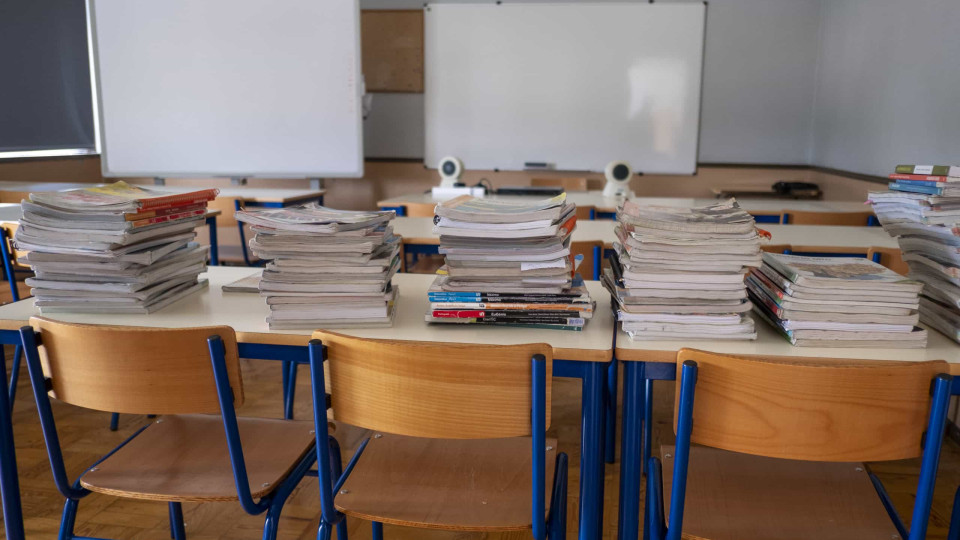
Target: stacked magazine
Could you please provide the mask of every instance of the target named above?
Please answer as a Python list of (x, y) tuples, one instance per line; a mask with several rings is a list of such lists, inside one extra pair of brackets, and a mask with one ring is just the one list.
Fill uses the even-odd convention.
[(743, 282), (748, 268), (759, 266), (761, 238), (756, 230), (754, 218), (741, 209), (734, 199), (709, 206), (696, 208), (645, 206), (633, 201), (626, 201), (618, 211), (616, 232), (619, 241), (614, 244), (617, 255), (603, 274), (603, 283), (616, 300), (622, 328), (633, 340), (709, 339), (714, 340), (742, 340), (757, 339), (754, 323), (747, 313), (751, 309)]
[(868, 197), (881, 224), (890, 235), (898, 238), (903, 258), (910, 268), (909, 277), (924, 284), (920, 304), (920, 322), (938, 330), (954, 340), (960, 342), (960, 227), (960, 166), (898, 165), (890, 178), (889, 191), (871, 192)]
[(36, 275), (26, 280), (36, 298), (35, 303), (42, 313), (67, 312), (115, 313), (148, 313), (162, 308), (206, 286), (206, 280), (199, 280), (198, 275), (206, 269), (208, 248), (194, 243), (195, 227), (203, 226), (208, 202), (217, 196), (216, 188), (184, 193), (172, 193), (116, 182), (116, 183), (58, 192), (31, 193), (29, 200), (22, 201), (22, 218), (14, 239), (17, 249), (29, 252), (18, 261), (31, 267)]
[(536, 201), (485, 199), (463, 196), (436, 205), (435, 231), (440, 237), (440, 252), (446, 259), (428, 293), (430, 307), (425, 319), (433, 323), (520, 326), (580, 331), (592, 316), (595, 305), (570, 258), (570, 236), (576, 225), (575, 205), (566, 202), (565, 193), (551, 199)]
[(301, 329), (387, 327), (393, 324), (398, 288), (392, 286), (392, 278), (400, 266), (400, 239), (393, 234), (390, 222), (395, 216), (394, 212), (347, 211), (330, 209), (313, 204), (275, 209), (238, 211), (237, 220), (247, 223), (256, 234), (249, 242), (250, 250), (260, 258), (269, 261), (259, 283), (259, 290), (271, 310), (267, 320), (271, 329)]
[(918, 327), (918, 295), (923, 284), (908, 279), (868, 259), (845, 257), (811, 257), (764, 253), (762, 267), (751, 271), (747, 285), (757, 313), (775, 327), (793, 344), (798, 346), (845, 347), (922, 348), (926, 346), (927, 331)]

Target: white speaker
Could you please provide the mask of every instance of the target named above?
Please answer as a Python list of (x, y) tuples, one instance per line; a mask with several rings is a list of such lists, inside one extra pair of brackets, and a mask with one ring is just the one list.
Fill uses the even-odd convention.
[(634, 197), (634, 193), (630, 190), (629, 185), (633, 172), (629, 163), (621, 161), (613, 161), (606, 165), (605, 171), (606, 183), (603, 192), (603, 197), (630, 198)]
[(440, 187), (444, 188), (451, 187), (455, 187), (455, 184), (459, 182), (463, 171), (463, 164), (457, 157), (446, 157), (441, 159), (438, 165), (438, 170), (441, 177)]

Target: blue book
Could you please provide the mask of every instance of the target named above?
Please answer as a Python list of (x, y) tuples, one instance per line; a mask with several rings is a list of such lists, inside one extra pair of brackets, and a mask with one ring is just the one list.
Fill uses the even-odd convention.
[(939, 187), (923, 185), (906, 184), (899, 182), (893, 182), (888, 185), (891, 190), (924, 194), (933, 195), (943, 195), (943, 189)]

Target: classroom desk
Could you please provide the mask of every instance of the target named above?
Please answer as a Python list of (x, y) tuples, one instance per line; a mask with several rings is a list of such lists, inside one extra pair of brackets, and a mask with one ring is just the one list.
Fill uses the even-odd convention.
[[(640, 519), (639, 500), (641, 485), (642, 466), (651, 452), (651, 427), (652, 381), (657, 380), (676, 380), (676, 352), (685, 347), (726, 354), (757, 356), (769, 358), (809, 357), (829, 359), (842, 359), (914, 361), (944, 360), (950, 363), (951, 375), (960, 375), (960, 345), (933, 329), (928, 329), (928, 346), (924, 349), (852, 348), (794, 347), (764, 321), (753, 315), (759, 339), (752, 341), (633, 341), (622, 329), (616, 331), (615, 356), (623, 365), (623, 385), (620, 496), (618, 536), (619, 540), (637, 540)], [(954, 395), (959, 390), (954, 382)]]
[[(482, 328), (453, 325), (427, 325), (423, 318), (428, 309), (427, 289), (434, 277), (429, 275), (401, 274), (393, 278), (400, 291), (396, 323), (393, 328), (336, 330), (343, 333), (361, 337), (462, 343), (511, 344), (538, 342), (548, 343), (555, 349), (554, 376), (580, 378), (582, 382), (582, 417), (580, 503), (580, 539), (600, 538), (603, 498), (603, 470), (604, 388), (606, 372), (612, 358), (613, 328), (609, 296), (597, 282), (586, 285), (598, 304), (595, 315), (582, 332), (516, 328)], [(210, 281), (209, 289), (196, 293), (151, 315), (65, 314), (47, 315), (54, 319), (73, 322), (172, 328), (217, 325), (229, 325), (237, 332), (241, 357), (307, 363), (306, 345), (311, 338), (311, 331), (295, 330), (271, 331), (265, 321), (268, 309), (262, 297), (249, 293), (222, 293), (221, 286), (260, 271), (252, 268), (211, 267), (205, 275)], [(5, 393), (0, 391), (0, 479), (8, 539), (23, 540), (18, 486), (9, 403)], [(18, 329), (37, 313), (32, 298), (0, 307), (0, 344), (19, 344)], [(6, 376), (5, 365), (0, 371), (0, 375)]]
[[(320, 189), (276, 188), (233, 186), (217, 187), (219, 191), (219, 197), (240, 199), (245, 206), (266, 207), (276, 208), (316, 201), (322, 205), (326, 190)], [(157, 187), (155, 189), (174, 192), (187, 192), (206, 188), (210, 186), (175, 186), (166, 185)]]
[[(849, 201), (796, 200), (792, 199), (780, 200), (743, 198), (736, 201), (748, 212), (768, 216), (778, 215), (783, 211), (846, 212), (857, 212), (870, 211), (871, 207), (863, 202)], [(601, 191), (572, 192), (567, 192), (567, 199), (579, 206), (595, 206), (597, 213), (608, 214), (615, 213), (618, 206), (622, 203), (622, 199), (604, 197)], [(719, 199), (708, 198), (638, 197), (634, 199), (642, 204), (689, 207), (715, 204)], [(412, 203), (435, 204), (445, 199), (435, 199), (430, 192), (394, 197), (379, 201), (378, 206), (384, 209), (404, 209), (406, 204)], [(486, 198), (512, 200), (536, 200), (537, 197), (488, 195)], [(403, 215), (399, 210), (397, 215)]]

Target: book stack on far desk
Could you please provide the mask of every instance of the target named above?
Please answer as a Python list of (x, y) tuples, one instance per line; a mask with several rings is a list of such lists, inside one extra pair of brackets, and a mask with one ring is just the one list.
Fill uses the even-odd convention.
[(884, 230), (898, 239), (903, 259), (909, 266), (909, 278), (924, 283), (920, 301), (920, 321), (960, 343), (960, 166), (933, 166), (897, 165), (895, 173), (890, 175), (889, 191), (869, 193), (868, 198)]
[(923, 284), (908, 279), (868, 259), (847, 257), (811, 257), (764, 253), (762, 267), (751, 271), (747, 284), (756, 312), (796, 346), (845, 347), (924, 348), (927, 341), (927, 331), (917, 326), (919, 301), (918, 296)]
[(714, 205), (697, 208), (644, 206), (632, 201), (625, 202), (618, 211), (616, 233), (619, 239), (614, 245), (618, 257), (611, 259), (611, 268), (604, 270), (603, 283), (616, 299), (622, 328), (634, 340), (710, 339), (715, 340), (756, 340), (754, 323), (747, 313), (751, 308), (745, 289), (744, 280), (747, 268), (760, 266), (760, 239), (753, 219), (731, 199)]
[(425, 320), (433, 323), (520, 326), (579, 331), (592, 316), (595, 305), (579, 275), (575, 275), (570, 256), (570, 236), (576, 224), (575, 205), (566, 202), (564, 193), (551, 199), (520, 202), (460, 197), (436, 206), (435, 231), (440, 237), (439, 252), (445, 256), (445, 264), (427, 293), (431, 304)]
[(247, 223), (256, 234), (249, 244), (251, 251), (260, 258), (268, 261), (258, 288), (271, 310), (267, 320), (271, 329), (361, 328), (393, 326), (398, 289), (392, 286), (392, 278), (400, 266), (400, 239), (393, 234), (390, 222), (395, 216), (394, 212), (343, 211), (326, 208), (315, 204), (264, 210), (244, 210), (236, 213), (237, 220)]
[(194, 243), (195, 228), (204, 224), (208, 202), (217, 196), (216, 188), (184, 193), (173, 193), (116, 183), (66, 191), (31, 193), (29, 201), (21, 201), (23, 216), (15, 236), (16, 249), (29, 252), (18, 261), (31, 266), (36, 276), (26, 280), (41, 312), (148, 313), (162, 308), (206, 286), (206, 280), (199, 280), (198, 275), (206, 269), (208, 248)]

